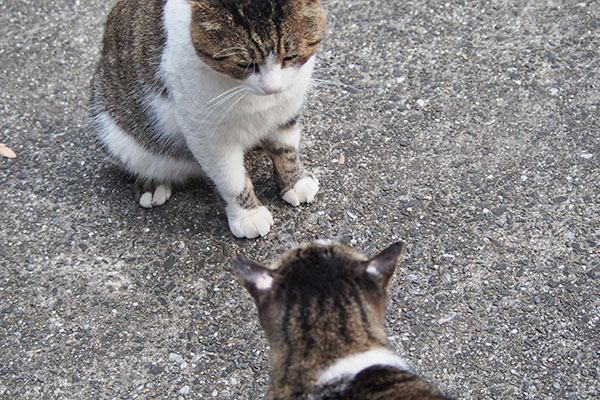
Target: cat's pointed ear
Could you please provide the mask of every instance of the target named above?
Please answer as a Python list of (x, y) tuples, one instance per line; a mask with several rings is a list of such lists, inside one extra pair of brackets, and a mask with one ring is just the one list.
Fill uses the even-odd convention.
[(271, 290), (274, 278), (273, 275), (273, 271), (258, 263), (241, 256), (236, 256), (232, 261), (235, 273), (242, 284), (251, 295), (257, 300), (259, 295), (267, 292)]
[(386, 287), (390, 280), (398, 263), (400, 258), (405, 251), (406, 247), (405, 243), (401, 242), (396, 242), (388, 247), (377, 255), (373, 257), (366, 262), (365, 274), (372, 280)]

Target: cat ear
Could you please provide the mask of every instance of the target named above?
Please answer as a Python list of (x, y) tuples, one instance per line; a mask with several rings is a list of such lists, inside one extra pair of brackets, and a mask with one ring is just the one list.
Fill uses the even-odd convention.
[(256, 299), (259, 294), (268, 292), (272, 287), (274, 278), (273, 275), (273, 271), (262, 265), (246, 258), (241, 256), (236, 256), (232, 261), (235, 273), (242, 284), (251, 295)]
[(399, 261), (401, 255), (405, 252), (406, 246), (404, 242), (396, 242), (388, 247), (380, 253), (366, 262), (365, 274), (372, 280), (387, 286), (392, 275)]

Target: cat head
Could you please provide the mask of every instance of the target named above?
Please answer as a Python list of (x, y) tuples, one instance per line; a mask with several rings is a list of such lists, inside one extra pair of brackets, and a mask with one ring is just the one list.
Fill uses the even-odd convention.
[(282, 92), (293, 85), (299, 73), (304, 69), (311, 69), (314, 62), (314, 55), (323, 37), (326, 17), (319, 0), (188, 0), (192, 5), (192, 40), (198, 56), (213, 69), (241, 81), (253, 94), (266, 95)]
[(268, 267), (242, 257), (233, 258), (234, 270), (242, 284), (252, 296), (257, 306), (261, 323), (268, 336), (272, 352), (285, 351), (281, 348), (294, 343), (301, 347), (307, 345), (306, 351), (314, 351), (332, 357), (357, 348), (368, 348), (373, 345), (384, 345), (388, 342), (382, 326), (388, 285), (405, 247), (403, 242), (393, 244), (377, 255), (369, 259), (341, 244), (310, 244), (284, 253), (272, 266)]

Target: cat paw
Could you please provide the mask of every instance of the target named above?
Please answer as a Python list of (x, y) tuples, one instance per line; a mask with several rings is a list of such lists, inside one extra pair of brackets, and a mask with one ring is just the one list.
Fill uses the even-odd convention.
[(228, 215), (230, 229), (234, 236), (241, 238), (246, 238), (250, 239), (266, 235), (269, 231), (274, 222), (271, 214), (266, 207), (262, 206), (257, 208), (249, 210), (243, 209), (236, 215), (230, 216)]
[(136, 188), (136, 195), (139, 205), (145, 208), (150, 208), (160, 206), (164, 204), (171, 197), (172, 191), (170, 184), (160, 184), (156, 186), (150, 185), (145, 185), (145, 186)]
[(308, 203), (312, 202), (319, 188), (319, 184), (316, 178), (309, 176), (301, 179), (290, 189), (283, 194), (282, 198), (287, 202), (293, 206), (297, 206), (303, 203)]

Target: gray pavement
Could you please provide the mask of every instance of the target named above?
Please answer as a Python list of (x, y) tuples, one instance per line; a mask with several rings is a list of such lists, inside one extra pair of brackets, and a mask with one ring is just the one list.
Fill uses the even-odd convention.
[(267, 346), (252, 303), (235, 280), (228, 260), (237, 253), (268, 262), (290, 246), (320, 238), (340, 238), (368, 255), (401, 238), (408, 243), (408, 252), (391, 285), (386, 324), (392, 343), (417, 372), (460, 399), (600, 399), (600, 71), (600, 4), (596, 1), (441, 1), (327, 0), (328, 29), (315, 76), (324, 80), (305, 106), (303, 154), (323, 185), (314, 203), (294, 210), (278, 198), (267, 159), (257, 151), (247, 160), (258, 194), (273, 213), (276, 224), (266, 238), (250, 241), (232, 238), (217, 194), (202, 180), (178, 191), (162, 208), (145, 210), (133, 203), (127, 181), (106, 162), (85, 128), (89, 79), (97, 59), (103, 22), (113, 1), (85, 0), (7, 0), (0, 2), (0, 141), (15, 150), (19, 158), (0, 160), (0, 399), (129, 399), (158, 398), (255, 399), (264, 396), (268, 380)]

